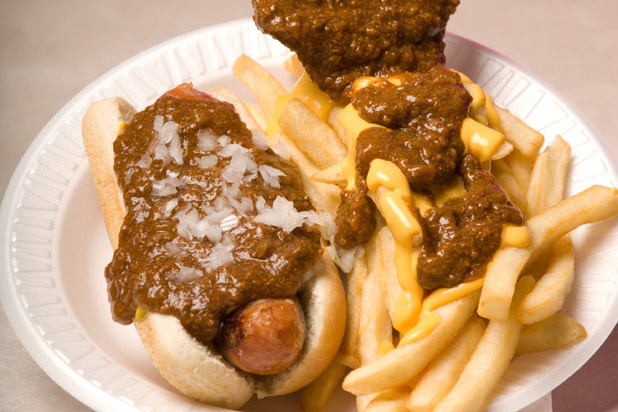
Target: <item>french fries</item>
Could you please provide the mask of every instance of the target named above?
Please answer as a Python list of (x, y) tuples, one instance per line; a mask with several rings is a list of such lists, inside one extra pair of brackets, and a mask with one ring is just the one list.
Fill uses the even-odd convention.
[[(586, 337), (586, 331), (576, 320), (559, 313), (569, 292), (574, 276), (574, 253), (568, 232), (581, 225), (605, 219), (618, 213), (618, 193), (616, 189), (594, 186), (570, 198), (562, 199), (571, 147), (558, 135), (541, 154), (544, 137), (505, 109), (495, 107), (500, 124), (491, 126), (505, 135), (506, 140), (487, 165), (512, 201), (525, 213), (530, 239), (528, 247), (504, 247), (498, 250), (489, 264), (483, 288), (433, 310), (442, 317), (438, 326), (426, 336), (412, 343), (400, 345), (396, 315), (398, 299), (403, 290), (399, 282), (393, 257), (395, 248), (392, 233), (379, 216), (376, 233), (365, 246), (365, 255), (357, 258), (347, 276), (348, 321), (339, 356), (327, 371), (302, 393), (302, 407), (304, 412), (318, 412), (349, 368), (353, 369), (343, 381), (343, 388), (357, 396), (357, 410), (365, 411), (480, 411), (485, 405), (490, 393), (508, 366), (513, 355), (555, 349), (574, 344)], [(292, 160), (298, 164), (307, 193), (316, 207), (333, 217), (339, 203), (339, 192), (346, 183), (341, 160), (346, 156), (348, 140), (339, 116), (343, 107), (334, 106), (326, 122), (299, 100), (291, 99), (284, 107), (277, 121), (281, 129), (268, 136), (269, 146), (283, 145)], [(233, 102), (254, 116), (255, 126), (265, 132), (273, 120), (277, 99), (287, 92), (276, 79), (254, 61), (243, 56), (234, 64), (234, 73), (255, 95), (259, 107), (248, 102)], [(295, 58), (287, 60), (287, 70), (300, 76), (304, 73)], [(474, 118), (487, 125), (490, 112), (482, 107)]]
[(507, 247), (498, 251), (488, 266), (478, 310), (479, 315), (488, 319), (503, 321), (507, 318), (516, 281), (528, 260), (550, 243), (579, 226), (606, 219), (618, 213), (618, 190), (601, 186), (593, 186), (585, 191), (563, 200), (549, 209), (529, 220), (527, 224), (530, 234), (530, 246), (523, 248)]
[[(328, 124), (321, 122), (317, 115), (298, 99), (292, 99), (285, 107), (279, 119), (279, 123), (283, 131), (290, 136), (295, 136), (294, 141), (312, 162), (321, 170), (335, 164), (343, 159), (347, 153), (347, 149), (343, 143), (337, 138), (336, 134)], [(328, 151), (323, 150), (324, 147), (329, 147)]]
[(537, 157), (532, 171), (529, 185), (526, 193), (527, 201), (530, 205), (528, 209), (528, 215), (531, 217), (537, 215), (558, 202), (563, 198), (563, 194), (566, 177), (568, 161), (571, 153), (571, 149), (567, 142), (560, 136), (556, 136), (551, 145)]
[(543, 135), (529, 126), (519, 119), (508, 110), (496, 106), (496, 109), (499, 115), (502, 127), (505, 131), (505, 137), (525, 158), (534, 161), (544, 141)]
[(380, 345), (384, 342), (392, 342), (392, 329), (385, 301), (385, 292), (381, 278), (378, 260), (379, 258), (376, 242), (371, 242), (366, 252), (368, 276), (363, 287), (361, 302), (361, 309), (359, 323), (360, 332), (359, 343), (359, 352), (361, 364), (366, 364), (372, 362), (377, 359), (380, 352)]
[(397, 347), (390, 352), (370, 363), (352, 371), (344, 380), (343, 389), (356, 395), (365, 395), (404, 385), (417, 375), (450, 342), (473, 314), (478, 302), (479, 293), (475, 292), (435, 310), (442, 316), (442, 322), (425, 338), (410, 344)]
[(474, 412), (482, 410), (491, 391), (506, 370), (515, 352), (522, 326), (517, 315), (517, 308), (524, 297), (532, 288), (534, 284), (534, 278), (527, 276), (519, 280), (511, 309), (508, 318), (504, 321), (490, 321), (477, 347), (454, 387), (442, 401), (435, 407), (434, 412)]
[(459, 334), (426, 369), (421, 378), (412, 391), (407, 404), (409, 410), (417, 412), (431, 412), (453, 387), (477, 346), (485, 330), (486, 325), (479, 317), (473, 316)]
[(339, 385), (346, 372), (346, 367), (339, 359), (335, 359), (327, 369), (315, 380), (304, 389), (301, 395), (301, 410), (304, 412), (318, 412), (325, 407), (331, 395)]
[(518, 309), (518, 314), (520, 321), (524, 324), (529, 325), (547, 318), (559, 311), (562, 307), (569, 292), (574, 279), (574, 257), (573, 246), (568, 234), (554, 242), (551, 251), (552, 257), (549, 263), (547, 271), (540, 279), (535, 287), (524, 299)]
[(581, 324), (575, 320), (564, 314), (557, 313), (542, 321), (529, 325), (525, 325), (522, 329), (516, 351), (518, 353), (530, 353), (558, 349), (574, 344), (582, 340), (587, 336), (587, 332)]
[(270, 119), (273, 114), (277, 97), (285, 93), (286, 90), (276, 78), (260, 65), (248, 56), (242, 55), (235, 62), (232, 69), (234, 75), (244, 83), (257, 99), (265, 115), (266, 119)]

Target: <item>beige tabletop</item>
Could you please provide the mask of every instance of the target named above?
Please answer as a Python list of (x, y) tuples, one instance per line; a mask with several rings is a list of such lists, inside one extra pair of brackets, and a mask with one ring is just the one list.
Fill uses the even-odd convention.
[[(0, 3), (0, 123), (4, 127), (0, 137), (0, 194), (4, 192), (21, 156), (45, 124), (70, 98), (103, 73), (135, 54), (172, 37), (216, 23), (251, 16), (250, 0), (173, 0), (58, 0), (54, 1), (4, 0)], [(569, 1), (559, 0), (491, 0), (464, 0), (449, 24), (449, 30), (498, 51), (539, 75), (577, 106), (599, 131), (614, 160), (618, 165), (618, 23), (618, 2), (610, 0)], [(33, 362), (16, 337), (2, 311), (0, 320), (0, 411), (73, 411), (90, 410), (58, 386)], [(618, 403), (618, 332), (614, 332), (598, 353), (576, 374), (553, 392), (554, 411), (616, 411)]]

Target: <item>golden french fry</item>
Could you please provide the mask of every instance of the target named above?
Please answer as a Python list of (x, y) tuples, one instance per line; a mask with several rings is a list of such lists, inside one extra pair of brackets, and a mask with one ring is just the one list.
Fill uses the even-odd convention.
[(529, 325), (525, 325), (522, 330), (517, 348), (517, 353), (531, 353), (562, 348), (576, 343), (586, 338), (587, 333), (584, 327), (577, 321), (564, 314), (556, 313), (548, 318), (536, 323)]
[(341, 362), (345, 365), (353, 369), (358, 368), (361, 364), (359, 350), (360, 325), (361, 307), (361, 300), (365, 282), (367, 277), (367, 272), (366, 257), (362, 257), (357, 260), (352, 270), (348, 275), (347, 284), (347, 317), (346, 330), (340, 350)]
[(509, 142), (505, 140), (500, 147), (492, 157), (491, 160), (497, 160), (505, 158), (507, 156), (513, 152), (514, 148), (514, 146)]
[(563, 200), (544, 212), (534, 217), (528, 221), (528, 228), (530, 232), (530, 245), (526, 248), (506, 247), (497, 251), (488, 267), (479, 305), (478, 311), (479, 315), (488, 319), (505, 321), (508, 315), (516, 281), (528, 260), (549, 244), (582, 224), (590, 223), (606, 219), (618, 213), (618, 189), (600, 186), (592, 186), (586, 190), (569, 198)]
[(409, 392), (404, 390), (389, 390), (381, 393), (372, 399), (365, 408), (364, 411), (369, 412), (410, 412), (406, 406), (407, 401), (409, 396)]
[(359, 352), (362, 366), (375, 360), (379, 357), (380, 345), (384, 342), (392, 342), (392, 328), (387, 310), (384, 301), (384, 293), (381, 280), (376, 272), (369, 271), (369, 276), (364, 286), (361, 303)]
[(509, 165), (515, 178), (524, 192), (525, 193), (528, 188), (535, 159), (527, 159), (519, 150), (515, 149), (513, 152), (503, 159), (502, 159), (497, 162), (503, 162)]
[(277, 97), (286, 93), (286, 90), (276, 78), (262, 66), (246, 55), (241, 55), (235, 62), (233, 66), (233, 73), (237, 78), (243, 82), (256, 98), (261, 107), (267, 119), (271, 118), (273, 113)]
[(301, 397), (301, 410), (304, 412), (318, 412), (324, 409), (334, 390), (338, 387), (346, 372), (346, 366), (341, 363), (338, 358), (335, 358), (329, 367), (315, 380), (302, 390)]
[(467, 295), (460, 299), (438, 308), (434, 312), (441, 315), (442, 321), (427, 337), (407, 345), (399, 346), (378, 359), (351, 372), (344, 380), (343, 389), (356, 395), (365, 395), (406, 384), (420, 372), (454, 337), (463, 327), (473, 313), (478, 301), (479, 295), (478, 291)]
[(347, 147), (348, 143), (348, 138), (340, 118), (341, 114), (343, 110), (343, 106), (335, 106), (330, 110), (329, 116), (328, 123), (336, 133), (340, 141)]
[(397, 298), (403, 290), (399, 282), (394, 259), (395, 249), (395, 242), (389, 228), (385, 226), (378, 231), (377, 237), (378, 249), (382, 265), (382, 276), (383, 288), (385, 292), (385, 302), (390, 316), (391, 322), (395, 319), (395, 314), (397, 303)]
[(492, 164), (492, 173), (498, 182), (509, 196), (510, 200), (525, 214), (529, 203), (527, 202), (526, 193), (521, 187), (516, 179), (514, 178), (513, 173), (509, 165), (504, 162), (496, 162)]
[(419, 381), (414, 387), (407, 403), (408, 410), (418, 412), (431, 412), (453, 387), (478, 344), (485, 330), (485, 322), (476, 316), (473, 316), (457, 336), (440, 354), (436, 359), (429, 364)]
[(254, 104), (249, 102), (243, 101), (244, 105), (251, 114), (254, 119), (258, 124), (263, 132), (266, 130), (267, 124), (267, 120), (264, 113), (261, 108)]
[(289, 58), (285, 60), (283, 64), (284, 70), (285, 70), (290, 73), (293, 74), (300, 76), (305, 72), (304, 68), (297, 55), (294, 52)]
[(473, 412), (482, 410), (490, 393), (506, 370), (514, 354), (522, 327), (518, 319), (516, 310), (523, 297), (534, 287), (534, 279), (529, 276), (523, 276), (518, 282), (513, 300), (513, 304), (506, 321), (490, 321), (477, 347), (453, 388), (434, 410), (436, 412)]
[(311, 177), (314, 181), (326, 183), (333, 184), (337, 185), (341, 187), (345, 186), (346, 182), (342, 167), (340, 163), (336, 163), (336, 164), (319, 171)]
[(549, 317), (561, 309), (570, 290), (574, 279), (574, 257), (573, 246), (569, 235), (567, 234), (555, 242), (552, 246), (552, 257), (549, 263), (547, 271), (539, 280), (530, 294), (526, 296), (522, 303), (518, 309), (518, 315), (521, 322), (526, 325), (533, 324)]
[(361, 301), (359, 351), (362, 365), (372, 362), (379, 357), (380, 349), (380, 345), (385, 342), (392, 343), (392, 328), (388, 312), (386, 308), (384, 296), (384, 290), (381, 278), (381, 261), (376, 236), (367, 243), (365, 250), (368, 276), (363, 287), (363, 291)]
[(357, 412), (365, 412), (370, 403), (375, 397), (379, 395), (379, 393), (375, 393), (371, 394), (362, 396), (357, 396), (356, 399), (356, 406)]
[(502, 128), (504, 129), (506, 139), (528, 159), (534, 160), (544, 142), (544, 138), (543, 135), (512, 114), (509, 110), (495, 106), (499, 115)]
[(287, 104), (278, 120), (281, 128), (319, 169), (324, 169), (342, 160), (347, 155), (347, 147), (340, 142), (335, 133), (328, 124), (324, 122), (310, 109), (302, 102), (298, 99), (294, 98)]
[(311, 200), (314, 207), (331, 215), (334, 216), (340, 201), (340, 190), (338, 186), (314, 181), (311, 178), (318, 170), (315, 165), (295, 144), (285, 133), (277, 132), (273, 139), (278, 142), (281, 142), (286, 148), (292, 161), (298, 165), (300, 169), (305, 191)]
[(571, 149), (568, 143), (557, 135), (551, 145), (537, 157), (532, 172), (528, 189), (526, 196), (529, 204), (528, 212), (530, 216), (535, 216), (562, 199), (566, 176), (568, 162), (570, 155)]

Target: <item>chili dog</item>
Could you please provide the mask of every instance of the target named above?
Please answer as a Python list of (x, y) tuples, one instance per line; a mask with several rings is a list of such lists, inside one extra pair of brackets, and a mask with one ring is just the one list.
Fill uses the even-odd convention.
[(133, 323), (156, 368), (177, 390), (199, 401), (230, 408), (239, 408), (255, 393), (260, 397), (287, 394), (303, 387), (320, 375), (336, 354), (344, 332), (345, 316), (345, 296), (338, 272), (322, 248), (320, 234), (314, 223), (320, 220), (305, 194), (295, 165), (277, 156), (258, 136), (253, 136), (230, 103), (223, 102), (184, 83), (160, 97), (155, 103), (138, 114), (123, 98), (104, 99), (91, 105), (82, 123), (83, 138), (114, 256), (105, 271), (112, 314), (117, 323)]

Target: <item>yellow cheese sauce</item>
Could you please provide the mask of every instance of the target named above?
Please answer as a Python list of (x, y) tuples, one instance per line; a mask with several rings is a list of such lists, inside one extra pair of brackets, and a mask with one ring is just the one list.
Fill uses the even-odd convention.
[[(366, 178), (366, 185), (393, 235), (395, 243), (394, 263), (402, 290), (397, 298), (393, 319), (393, 326), (401, 335), (399, 346), (419, 340), (433, 331), (441, 322), (440, 315), (434, 312), (436, 308), (457, 300), (483, 286), (483, 277), (448, 288), (439, 288), (428, 294), (417, 280), (417, 265), (423, 238), (423, 230), (417, 218), (412, 211), (416, 209), (421, 217), (433, 208), (443, 206), (448, 200), (466, 195), (466, 191), (461, 176), (455, 175), (448, 181), (430, 186), (431, 197), (413, 191), (406, 176), (396, 164), (386, 160), (377, 158), (372, 160)], [(466, 153), (472, 154), (482, 162), (489, 163), (505, 141), (499, 117), (491, 98), (482, 88), (460, 73), (461, 81), (465, 84), (472, 98), (468, 115), (463, 121), (460, 134)], [(381, 125), (364, 120), (352, 103), (342, 109), (339, 119), (347, 136), (348, 144), (348, 154), (341, 164), (346, 183), (346, 190), (356, 189), (359, 181), (356, 160), (356, 144), (360, 134), (370, 128), (385, 128)], [(503, 228), (501, 246), (526, 247), (529, 237), (526, 227), (507, 224)], [(353, 83), (352, 88), (355, 92), (384, 81), (396, 86), (403, 84), (399, 75), (384, 79), (373, 77), (361, 77)], [(295, 93), (316, 96), (307, 85), (299, 81)], [(379, 350), (382, 355), (393, 348), (392, 342), (384, 342)], [(324, 113), (310, 106), (323, 119)], [(320, 101), (324, 96), (313, 99)]]

